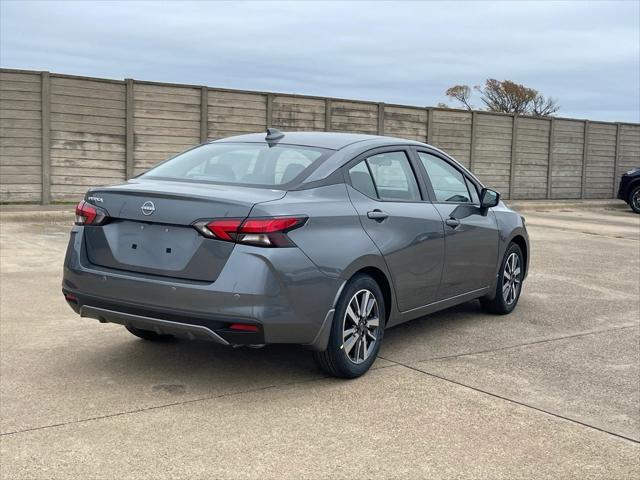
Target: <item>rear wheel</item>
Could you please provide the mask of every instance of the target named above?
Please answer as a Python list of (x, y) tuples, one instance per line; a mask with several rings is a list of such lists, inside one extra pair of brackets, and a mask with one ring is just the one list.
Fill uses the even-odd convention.
[(134, 335), (142, 339), (150, 341), (166, 341), (175, 338), (171, 335), (165, 334), (159, 334), (155, 332), (148, 330), (139, 329), (131, 326), (124, 326), (128, 331)]
[(516, 306), (521, 292), (524, 269), (524, 265), (522, 252), (519, 246), (512, 242), (507, 249), (502, 262), (497, 284), (494, 298), (481, 297), (480, 301), (484, 310), (496, 314), (509, 314)]
[(635, 213), (640, 213), (640, 184), (633, 189), (632, 190), (629, 196), (629, 200), (628, 202), (630, 206)]
[(330, 375), (342, 378), (355, 378), (361, 376), (369, 369), (376, 359), (384, 335), (385, 317), (385, 310), (384, 299), (380, 288), (373, 278), (366, 275), (358, 275), (349, 281), (342, 293), (337, 305), (329, 340), (327, 350), (315, 353), (315, 358), (320, 368)]

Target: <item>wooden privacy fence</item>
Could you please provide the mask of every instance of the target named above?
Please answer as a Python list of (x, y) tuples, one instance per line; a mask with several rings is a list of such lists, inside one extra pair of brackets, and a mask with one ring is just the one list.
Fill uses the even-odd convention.
[(242, 91), (131, 80), (119, 81), (22, 70), (0, 69), (0, 202), (30, 202), (45, 203), (77, 200), (89, 186), (117, 183), (140, 173), (171, 155), (203, 141), (242, 133), (262, 131), (271, 126), (285, 130), (321, 130), (382, 134), (425, 141), (443, 149), (472, 170), (484, 183), (500, 190), (505, 198), (520, 199), (614, 198), (620, 175), (631, 167), (640, 166), (640, 125), (559, 118), (535, 118), (485, 112), (430, 108), (275, 93)]

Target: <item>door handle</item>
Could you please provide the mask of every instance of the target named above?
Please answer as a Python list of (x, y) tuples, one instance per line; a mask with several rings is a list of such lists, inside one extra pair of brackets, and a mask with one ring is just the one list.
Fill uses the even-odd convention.
[(371, 219), (373, 219), (377, 221), (383, 221), (389, 217), (389, 214), (385, 212), (378, 209), (375, 209), (375, 210), (367, 212), (367, 217)]
[(446, 225), (454, 229), (460, 226), (460, 221), (454, 218), (449, 218), (445, 220)]

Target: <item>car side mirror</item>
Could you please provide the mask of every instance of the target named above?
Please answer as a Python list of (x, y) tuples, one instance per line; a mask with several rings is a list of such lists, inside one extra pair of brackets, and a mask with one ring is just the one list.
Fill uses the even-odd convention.
[(481, 192), (480, 199), (480, 203), (482, 208), (491, 208), (497, 206), (500, 200), (500, 194), (496, 191), (491, 189), (483, 188)]

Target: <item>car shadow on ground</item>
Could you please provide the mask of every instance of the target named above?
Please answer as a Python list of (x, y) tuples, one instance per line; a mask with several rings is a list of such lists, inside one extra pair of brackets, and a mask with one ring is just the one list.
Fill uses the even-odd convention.
[[(301, 346), (289, 345), (271, 345), (258, 349), (246, 347), (232, 348), (205, 341), (172, 340), (161, 342), (151, 342), (138, 339), (127, 332), (115, 330), (104, 335), (117, 335), (117, 341), (115, 338), (95, 349), (87, 349), (72, 361), (83, 364), (80, 369), (87, 376), (94, 375), (134, 382), (145, 381), (166, 385), (189, 385), (193, 388), (203, 387), (212, 382), (223, 382), (252, 384), (258, 379), (284, 383), (318, 379), (326, 376), (315, 365), (311, 351)], [(380, 356), (392, 362), (395, 355), (405, 358), (412, 343), (433, 344), (438, 351), (447, 347), (441, 344), (457, 329), (464, 331), (468, 324), (480, 321), (478, 302), (469, 302), (401, 325), (387, 330)], [(373, 368), (391, 365), (388, 361), (380, 360)], [(165, 387), (169, 390), (184, 391), (182, 387)]]

